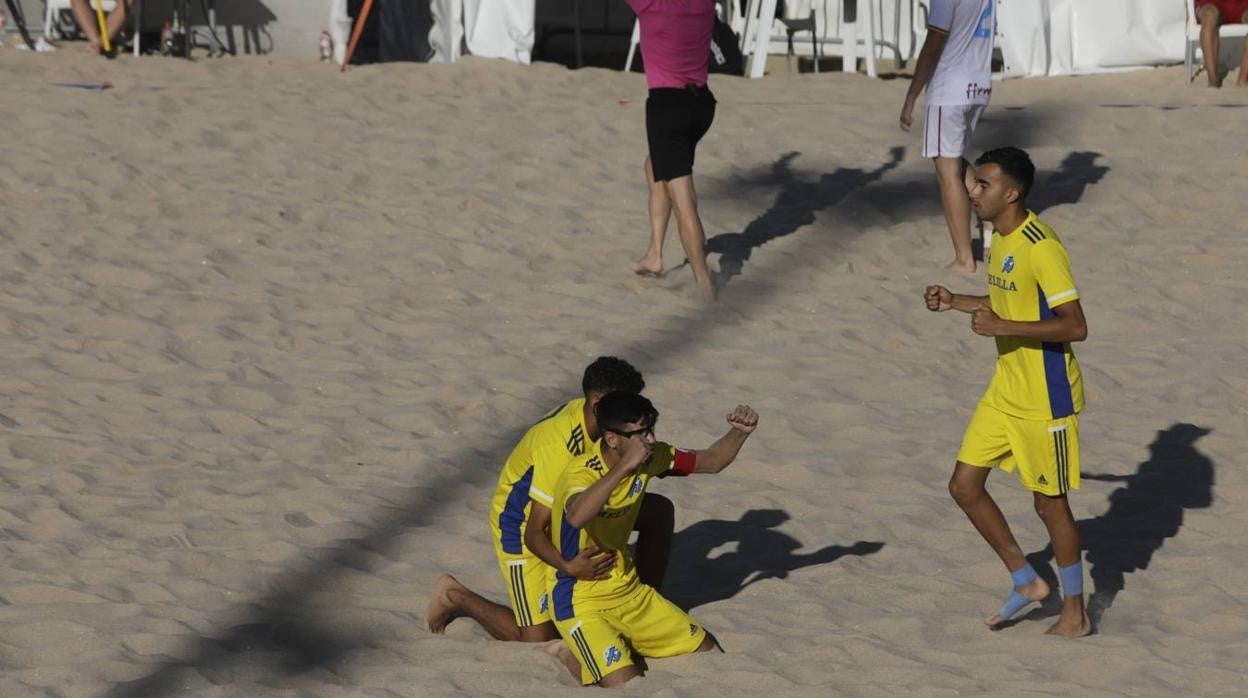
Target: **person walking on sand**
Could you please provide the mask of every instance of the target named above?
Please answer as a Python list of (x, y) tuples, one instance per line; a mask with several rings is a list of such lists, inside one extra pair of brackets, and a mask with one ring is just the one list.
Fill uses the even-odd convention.
[(675, 210), (679, 236), (701, 298), (712, 302), (717, 294), (706, 260), (706, 237), (697, 208), (697, 199), (692, 175), (696, 146), (709, 129), (715, 116), (716, 101), (707, 84), (710, 48), (715, 18), (715, 0), (627, 0), (640, 22), (640, 43), (649, 93), (646, 103), (646, 125), (648, 148), (644, 169), (649, 192), (650, 241), (645, 253), (634, 265), (634, 271), (640, 275), (659, 276), (664, 273), (662, 250), (671, 213)]
[(926, 38), (901, 110), (900, 125), (903, 131), (910, 132), (916, 100), (926, 88), (922, 143), (923, 156), (934, 160), (945, 217), (956, 256), (947, 268), (969, 274), (976, 272), (971, 239), (970, 203), (964, 179), (966, 172), (963, 155), (969, 147), (974, 130), (989, 101), (991, 93), (991, 60), (995, 27), (994, 0), (932, 0)]
[(970, 314), (973, 333), (996, 338), (998, 357), (994, 375), (966, 430), (949, 487), (951, 495), (1010, 572), (1013, 590), (998, 613), (985, 621), (994, 628), (1016, 616), (1024, 607), (1047, 597), (1050, 588), (1027, 561), (999, 507), (984, 486), (993, 468), (1018, 472), (1022, 485), (1033, 493), (1034, 508), (1047, 529), (1059, 571), (1063, 601), (1060, 616), (1047, 632), (1066, 637), (1080, 637), (1092, 631), (1083, 600), (1083, 574), (1079, 533), (1067, 499), (1068, 491), (1079, 488), (1078, 414), (1084, 406), (1083, 383), (1070, 343), (1086, 340), (1087, 327), (1065, 248), (1055, 232), (1024, 205), (1036, 171), (1027, 153), (1016, 148), (1002, 148), (985, 153), (977, 161), (971, 203), (981, 219), (994, 223), (994, 238), (987, 261), (989, 288), (988, 296), (954, 294), (940, 284), (926, 287), (925, 307), (936, 312), (954, 309)]

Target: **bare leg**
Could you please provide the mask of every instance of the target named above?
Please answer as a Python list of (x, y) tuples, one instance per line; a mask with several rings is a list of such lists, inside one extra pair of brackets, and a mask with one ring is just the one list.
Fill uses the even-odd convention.
[(652, 164), (649, 155), (645, 160), (644, 167), (649, 194), (649, 216), (651, 233), (649, 244), (645, 253), (634, 265), (634, 271), (639, 274), (648, 275), (659, 275), (663, 273), (662, 252), (667, 228), (672, 208), (672, 203), (668, 195), (665, 183), (654, 181)]
[[(1024, 554), (1013, 535), (1003, 515), (995, 501), (986, 490), (985, 483), (991, 469), (969, 465), (958, 461), (949, 483), (949, 491), (976, 529), (999, 557), (1009, 571), (1013, 572), (1023, 567), (1027, 562)], [(1047, 596), (1050, 587), (1039, 577), (1031, 583), (1016, 590), (1030, 600), (1039, 600)], [(1003, 619), (995, 615), (985, 620), (988, 625), (995, 625)]]
[(936, 157), (935, 162), (943, 207), (956, 258), (947, 267), (962, 273), (974, 274), (976, 267), (972, 253), (970, 220), (971, 214), (971, 206), (966, 184), (964, 166), (966, 161), (962, 158)]
[[(1051, 539), (1055, 562), (1061, 567), (1066, 567), (1082, 560), (1079, 533), (1066, 496), (1049, 497), (1035, 492), (1034, 497), (1035, 509), (1048, 530)], [(1057, 622), (1049, 628), (1048, 633), (1068, 637), (1081, 637), (1091, 633), (1091, 624), (1085, 610), (1083, 595), (1064, 597), (1061, 613)]]
[(426, 611), (426, 622), (431, 632), (442, 634), (453, 615), (462, 614), (474, 619), (495, 639), (507, 641), (520, 641), (522, 633), (510, 608), (490, 601), (470, 590), (452, 576), (444, 574), (438, 579)]
[(88, 0), (71, 0), (71, 11), (75, 21), (86, 38), (88, 43), (88, 50), (94, 54), (99, 54), (101, 45), (101, 39), (98, 29), (98, 23), (92, 7), (88, 4)]
[[(1239, 72), (1236, 83), (1238, 87), (1248, 87), (1248, 41), (1245, 41)], [(1241, 23), (1248, 24), (1248, 12), (1247, 10), (1241, 18)]]
[(545, 642), (541, 645), (541, 649), (557, 659), (578, 683), (581, 681), (581, 666), (574, 654), (562, 639), (557, 639)]
[(670, 500), (658, 494), (647, 492), (644, 496), (639, 514), (636, 521), (635, 528), (639, 533), (635, 549), (636, 567), (641, 581), (657, 590), (661, 588), (668, 564), (674, 527), (674, 506)]
[(106, 22), (111, 41), (115, 40), (121, 33), (125, 26), (128, 6), (129, 2), (125, 0), (119, 0), (115, 6), (114, 10), (109, 14)]
[(707, 265), (705, 248), (706, 240), (704, 230), (698, 214), (696, 193), (693, 184), (692, 175), (687, 175), (666, 182), (668, 195), (676, 211), (679, 232), (681, 241), (703, 301), (714, 302), (716, 294)]
[(630, 665), (605, 676), (597, 685), (607, 688), (619, 687), (636, 677), (641, 675), (640, 669), (634, 665)]
[(1201, 44), (1208, 84), (1211, 87), (1221, 87), (1222, 83), (1218, 68), (1218, 56), (1220, 48), (1220, 40), (1218, 28), (1220, 20), (1220, 13), (1217, 7), (1213, 5), (1204, 5), (1198, 9), (1197, 18), (1201, 26)]

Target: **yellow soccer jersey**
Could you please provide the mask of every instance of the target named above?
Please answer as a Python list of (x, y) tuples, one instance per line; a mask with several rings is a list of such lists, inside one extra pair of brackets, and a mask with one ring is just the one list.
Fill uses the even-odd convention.
[(581, 550), (591, 546), (616, 553), (615, 563), (607, 579), (592, 581), (578, 580), (561, 572), (552, 572), (551, 592), (556, 620), (567, 620), (582, 611), (609, 608), (636, 590), (640, 584), (633, 559), (629, 553), (627, 544), (650, 479), (670, 475), (689, 475), (693, 470), (697, 453), (659, 442), (650, 461), (613, 490), (601, 512), (582, 530), (565, 522), (567, 500), (572, 496), (585, 490), (604, 476), (608, 469), (599, 454), (586, 454), (570, 462), (555, 489), (555, 505), (552, 509), (552, 525), (553, 541), (564, 560), (571, 560)]
[[(1019, 228), (1004, 235), (995, 232), (987, 261), (991, 307), (998, 316), (1013, 321), (1037, 321), (1055, 316), (1051, 309), (1079, 298), (1071, 272), (1068, 255), (1056, 233), (1031, 211)], [(1007, 414), (1024, 419), (1049, 420), (1058, 419), (1080, 412), (1084, 406), (1083, 384), (1079, 365), (1068, 343), (1053, 343), (1015, 337), (996, 337), (998, 356), (995, 372), (983, 401)]]
[(492, 538), (503, 555), (531, 555), (523, 545), (524, 527), (529, 514), (529, 503), (532, 498), (551, 506), (554, 500), (549, 494), (570, 459), (586, 453), (587, 441), (584, 419), (585, 398), (577, 398), (550, 412), (529, 429), (507, 459), (500, 475), (490, 510), (490, 526)]

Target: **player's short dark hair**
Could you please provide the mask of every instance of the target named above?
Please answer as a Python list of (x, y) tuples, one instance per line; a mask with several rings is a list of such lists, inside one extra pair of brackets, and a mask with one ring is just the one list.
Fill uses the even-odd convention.
[(645, 427), (652, 427), (658, 419), (658, 411), (648, 399), (637, 393), (621, 391), (615, 391), (606, 394), (597, 404), (595, 412), (599, 427), (604, 430), (615, 431), (626, 431), (629, 424), (638, 423)]
[(582, 382), (583, 395), (588, 396), (592, 393), (605, 393), (616, 391), (639, 393), (644, 390), (645, 383), (640, 372), (625, 360), (616, 357), (602, 356), (593, 361), (585, 370)]
[(1027, 153), (1017, 147), (1002, 147), (985, 152), (975, 161), (976, 167), (989, 163), (996, 164), (1001, 170), (1018, 188), (1021, 194), (1020, 201), (1026, 199), (1034, 182), (1035, 172), (1035, 167)]

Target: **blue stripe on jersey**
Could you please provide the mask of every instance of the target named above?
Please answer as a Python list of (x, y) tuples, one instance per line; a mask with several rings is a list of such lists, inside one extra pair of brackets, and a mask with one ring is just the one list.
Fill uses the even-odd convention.
[[(1067, 368), (1064, 343), (1042, 342), (1043, 362), (1048, 396), (1053, 420), (1074, 414), (1073, 399)], [(1038, 287), (1038, 295), (1041, 320), (1052, 318), (1056, 316), (1047, 303), (1043, 289)]]
[(521, 554), (523, 550), (523, 545), (521, 528), (526, 519), (526, 511), (529, 500), (529, 493), (534, 469), (532, 465), (523, 476), (513, 484), (502, 512), (499, 516), (500, 538), (501, 547), (507, 554)]
[[(561, 571), (556, 573), (556, 582), (552, 591), (555, 616), (556, 620), (566, 620), (571, 618), (575, 615), (573, 607), (573, 593), (576, 579)], [(569, 524), (565, 520), (561, 520), (560, 543), (560, 550), (564, 560), (572, 560), (579, 552), (580, 535), (581, 530)]]

